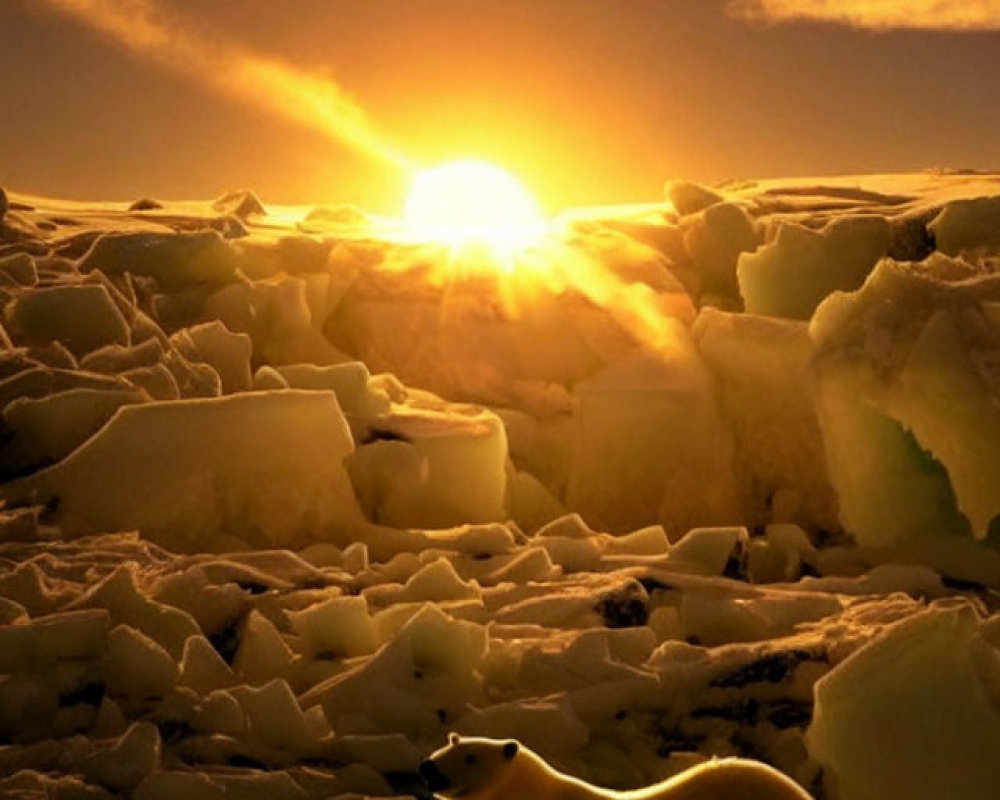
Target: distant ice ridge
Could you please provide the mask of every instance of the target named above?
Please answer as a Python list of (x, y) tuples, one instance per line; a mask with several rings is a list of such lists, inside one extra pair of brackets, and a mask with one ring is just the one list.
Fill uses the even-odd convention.
[[(274, 545), (357, 538), (361, 529), (436, 529), (466, 522), (515, 521), (528, 533), (573, 510), (596, 529), (621, 534), (659, 524), (674, 541), (693, 527), (799, 525), (817, 542), (845, 531), (864, 547), (900, 547), (949, 533), (952, 543), (995, 540), (989, 528), (1000, 510), (1000, 438), (997, 433), (996, 198), (990, 176), (874, 177), (872, 190), (847, 183), (743, 185), (712, 191), (685, 183), (668, 188), (672, 203), (632, 213), (567, 217), (531, 257), (530, 270), (508, 274), (450, 262), (446, 247), (380, 240), (374, 221), (363, 217), (304, 215), (305, 235), (287, 213), (271, 218), (257, 197), (235, 192), (204, 208), (145, 202), (129, 210), (13, 198), (2, 220), (3, 364), (0, 392), (6, 436), (0, 450), (6, 502), (43, 503), (69, 534), (133, 528), (177, 548), (212, 540)], [(295, 391), (333, 393), (323, 418), (295, 410)], [(140, 430), (160, 461), (132, 446)], [(170, 479), (156, 480), (172, 451)], [(337, 446), (309, 435), (323, 427)]]

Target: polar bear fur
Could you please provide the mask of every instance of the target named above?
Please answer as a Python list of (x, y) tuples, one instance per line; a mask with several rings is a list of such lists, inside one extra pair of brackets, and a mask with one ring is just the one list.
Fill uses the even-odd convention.
[(447, 745), (434, 753), (419, 769), (432, 792), (444, 800), (622, 800), (812, 800), (805, 791), (777, 770), (756, 761), (733, 758), (711, 760), (660, 783), (636, 790), (620, 792), (595, 786), (555, 770), (533, 752), (515, 740), (499, 740), (451, 735)]

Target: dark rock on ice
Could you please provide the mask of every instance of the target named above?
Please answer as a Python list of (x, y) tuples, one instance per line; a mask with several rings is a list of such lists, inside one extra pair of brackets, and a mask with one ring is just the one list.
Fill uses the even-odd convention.
[(797, 665), (811, 658), (811, 654), (807, 651), (797, 650), (769, 654), (734, 671), (713, 680), (711, 685), (718, 687), (741, 687), (758, 682), (778, 683), (788, 677)]
[(602, 596), (598, 604), (597, 609), (608, 628), (623, 628), (643, 626), (648, 622), (649, 614), (649, 597), (643, 585), (635, 580), (630, 580), (618, 589)]
[(164, 207), (160, 201), (147, 197), (143, 197), (133, 202), (128, 209), (130, 211), (136, 211), (159, 210)]

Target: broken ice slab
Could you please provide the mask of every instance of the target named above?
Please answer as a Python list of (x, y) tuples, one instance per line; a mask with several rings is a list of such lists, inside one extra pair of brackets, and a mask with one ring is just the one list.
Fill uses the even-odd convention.
[(62, 459), (98, 431), (121, 406), (142, 402), (144, 398), (139, 389), (122, 389), (104, 390), (81, 388), (56, 393), (39, 398), (20, 398), (8, 404), (2, 411), (2, 421), (9, 437), (0, 448), (0, 477), (9, 477), (52, 464)]
[(1000, 350), (1000, 302), (958, 310), (940, 310), (933, 313), (911, 350), (897, 380), (887, 392), (886, 403), (889, 412), (945, 467), (959, 509), (969, 521), (977, 538), (985, 536), (994, 517), (1000, 509), (1000, 373), (996, 372)]
[(826, 473), (823, 442), (814, 404), (810, 371), (812, 348), (806, 322), (703, 308), (691, 331), (703, 359), (718, 380), (721, 413), (733, 437), (735, 470), (742, 508), (741, 520), (752, 527), (774, 522), (795, 522), (815, 529), (832, 530), (837, 526), (837, 499)]
[(367, 439), (348, 460), (348, 468), (359, 500), (370, 521), (399, 528), (445, 528), (467, 523), (493, 522), (505, 519), (507, 443), (503, 424), (495, 414), (476, 407), (441, 403), (439, 408), (418, 408), (396, 407), (393, 412), (369, 421)]
[(819, 365), (817, 381), (817, 407), (826, 445), (827, 470), (838, 495), (840, 523), (860, 544), (870, 546), (889, 546), (913, 537), (930, 536), (946, 532), (964, 532), (968, 527), (955, 508), (947, 473), (902, 425), (882, 411), (869, 395), (869, 387), (873, 379), (863, 364), (833, 362)]
[(891, 232), (889, 222), (882, 216), (858, 216), (839, 217), (817, 231), (795, 223), (787, 223), (781, 226), (774, 241), (754, 252), (740, 255), (737, 270), (739, 288), (748, 313), (808, 320), (820, 302), (833, 291), (849, 291), (860, 286), (879, 258), (885, 254), (890, 244)]
[(839, 493), (842, 523), (862, 545), (887, 546), (918, 536), (950, 532), (985, 539), (1000, 509), (1000, 378), (997, 367), (1000, 362), (1000, 275), (961, 260), (937, 254), (918, 264), (882, 260), (859, 291), (832, 295), (819, 307), (809, 329), (816, 346), (818, 412), (824, 437), (831, 480)]
[(248, 390), (251, 385), (251, 373), (250, 366), (252, 346), (250, 336), (243, 333), (233, 333), (220, 321), (215, 320), (176, 331), (170, 338), (171, 342), (185, 358), (192, 362), (209, 364), (219, 376), (222, 394)]
[(53, 341), (60, 341), (77, 357), (109, 344), (129, 345), (129, 326), (104, 285), (94, 284), (70, 284), (23, 290), (7, 305), (4, 315), (4, 323), (15, 344), (26, 345), (44, 344)]
[(191, 233), (112, 232), (101, 235), (79, 261), (79, 270), (85, 274), (97, 269), (107, 275), (120, 275), (125, 273), (153, 277), (163, 289), (170, 291), (194, 284), (231, 282), (235, 277), (238, 255), (217, 231), (200, 231)]
[(124, 406), (101, 431), (59, 464), (4, 488), (3, 497), (12, 502), (45, 502), (52, 507), (65, 535), (74, 536), (111, 530), (140, 530), (146, 538), (183, 551), (212, 549), (231, 536), (255, 547), (293, 547), (330, 537), (337, 527), (361, 519), (343, 461), (354, 445), (334, 394), (290, 391), (264, 394), (250, 393), (217, 398)]
[(948, 797), (969, 800), (994, 800), (1000, 785), (1000, 654), (981, 637), (979, 618), (970, 605), (954, 607), (938, 606), (895, 624), (822, 677), (815, 686), (816, 706), (807, 737), (808, 753), (823, 766), (839, 800), (879, 800), (904, 797), (913, 800), (943, 800)]
[(578, 432), (566, 503), (596, 529), (622, 534), (653, 524), (660, 524), (675, 538), (692, 527), (738, 522), (736, 482), (733, 470), (733, 443), (718, 408), (714, 381), (698, 354), (688, 331), (678, 324), (673, 326), (673, 344), (659, 353), (639, 350), (576, 385)]
[(312, 688), (298, 699), (304, 709), (320, 703), (337, 734), (363, 733), (370, 734), (402, 732), (412, 739), (429, 735), (443, 735), (451, 721), (466, 713), (470, 705), (481, 706), (487, 703), (483, 690), (483, 679), (479, 672), (489, 641), (487, 630), (480, 625), (452, 618), (434, 604), (425, 603), (403, 626), (391, 641), (369, 660)]

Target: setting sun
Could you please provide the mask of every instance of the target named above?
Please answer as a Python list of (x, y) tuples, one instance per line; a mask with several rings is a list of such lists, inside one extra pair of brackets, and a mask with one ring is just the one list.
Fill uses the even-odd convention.
[(532, 237), (543, 222), (540, 210), (531, 194), (518, 179), (502, 168), (482, 161), (462, 160), (448, 163), (419, 172), (415, 177), (405, 204), (405, 220), (416, 235), (454, 243), (478, 240), (490, 243), (511, 243)]

